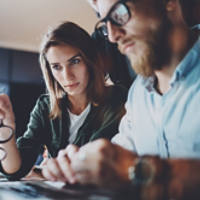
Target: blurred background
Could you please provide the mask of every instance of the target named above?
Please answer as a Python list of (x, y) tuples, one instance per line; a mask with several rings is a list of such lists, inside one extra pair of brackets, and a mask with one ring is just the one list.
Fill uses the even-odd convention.
[(39, 65), (38, 58), (38, 52), (42, 36), (44, 35), (49, 27), (64, 21), (72, 21), (78, 24), (87, 30), (90, 34), (93, 32), (94, 26), (97, 20), (95, 14), (85, 0), (0, 0), (0, 88), (4, 88), (4, 90), (10, 97), (13, 104), (13, 108), (16, 116), (17, 132), (16, 130), (17, 137), (24, 133), (29, 118), (29, 114), (34, 106), (37, 99), (40, 94), (45, 92), (45, 89), (42, 76)]

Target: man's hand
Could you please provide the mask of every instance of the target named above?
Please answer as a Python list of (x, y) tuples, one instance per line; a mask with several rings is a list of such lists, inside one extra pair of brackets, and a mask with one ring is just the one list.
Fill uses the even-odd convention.
[(129, 151), (104, 139), (100, 139), (93, 142), (91, 142), (80, 148), (71, 158), (71, 167), (73, 171), (76, 181), (82, 184), (94, 184), (99, 186), (108, 187), (106, 186), (112, 187), (116, 187), (121, 186), (124, 184), (126, 185), (130, 181), (128, 177), (128, 168), (134, 163), (135, 155)]

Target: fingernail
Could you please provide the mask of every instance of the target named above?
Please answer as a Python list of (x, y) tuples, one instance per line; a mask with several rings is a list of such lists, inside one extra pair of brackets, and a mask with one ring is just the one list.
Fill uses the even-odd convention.
[(69, 181), (72, 185), (73, 184), (76, 182), (74, 178), (70, 178)]

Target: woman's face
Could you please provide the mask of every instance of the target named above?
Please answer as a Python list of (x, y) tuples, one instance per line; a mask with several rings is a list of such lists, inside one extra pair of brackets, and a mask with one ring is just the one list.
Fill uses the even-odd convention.
[(87, 67), (81, 55), (77, 49), (71, 46), (67, 45), (60, 45), (56, 46), (53, 46), (48, 49), (46, 56), (50, 66), (53, 75), (55, 79), (69, 96), (79, 98), (83, 96), (86, 96), (86, 91), (88, 84), (89, 79), (89, 75)]

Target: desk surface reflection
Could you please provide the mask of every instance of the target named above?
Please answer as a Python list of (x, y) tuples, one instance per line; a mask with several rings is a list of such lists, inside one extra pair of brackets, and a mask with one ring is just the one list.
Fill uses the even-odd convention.
[(14, 182), (4, 180), (0, 180), (0, 200), (22, 200), (26, 199), (45, 200), (75, 200), (79, 199), (84, 200), (130, 200), (128, 199), (134, 200), (133, 196), (126, 191), (113, 191), (104, 189), (100, 189), (93, 186), (67, 185), (63, 183), (59, 182), (41, 181), (34, 180), (28, 181), (24, 180), (20, 181), (12, 181)]

